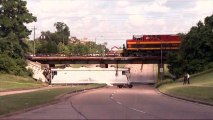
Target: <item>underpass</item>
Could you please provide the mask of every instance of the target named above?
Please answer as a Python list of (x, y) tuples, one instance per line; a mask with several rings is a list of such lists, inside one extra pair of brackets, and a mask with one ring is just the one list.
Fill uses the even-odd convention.
[(126, 67), (132, 69), (130, 70), (131, 74), (131, 81), (132, 83), (141, 84), (154, 84), (156, 81), (155, 70), (156, 72), (154, 65), (155, 64), (127, 64)]

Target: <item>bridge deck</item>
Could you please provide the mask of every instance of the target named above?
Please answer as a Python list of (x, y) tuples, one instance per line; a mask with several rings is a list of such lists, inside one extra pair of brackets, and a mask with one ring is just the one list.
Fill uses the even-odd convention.
[[(32, 61), (36, 61), (45, 64), (143, 64), (157, 64), (161, 62), (161, 58), (160, 56), (156, 56), (136, 57), (96, 57), (78, 56), (28, 56), (27, 58)], [(166, 57), (162, 57), (162, 60), (165, 64)]]

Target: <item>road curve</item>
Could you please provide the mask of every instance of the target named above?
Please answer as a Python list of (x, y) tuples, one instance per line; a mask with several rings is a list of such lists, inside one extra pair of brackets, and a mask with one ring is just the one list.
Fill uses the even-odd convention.
[(103, 88), (96, 90), (89, 91), (70, 97), (66, 100), (57, 104), (41, 108), (24, 113), (9, 117), (9, 119), (213, 119), (213, 107), (211, 106), (204, 105), (190, 102), (173, 98), (163, 95), (157, 91), (154, 87), (146, 85), (135, 85), (133, 89), (125, 88), (120, 89), (116, 87)]
[(189, 102), (169, 97), (161, 94), (157, 91), (152, 86), (142, 85), (137, 85), (133, 89), (123, 88), (125, 89), (109, 88), (101, 89), (96, 91), (90, 92), (76, 96), (70, 99), (73, 105), (81, 114), (85, 116), (86, 119), (213, 119), (213, 107)]

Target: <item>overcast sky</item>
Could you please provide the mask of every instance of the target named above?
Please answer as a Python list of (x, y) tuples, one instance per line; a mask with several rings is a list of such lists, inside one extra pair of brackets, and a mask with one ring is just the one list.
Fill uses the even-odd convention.
[[(38, 37), (41, 31), (45, 31), (49, 30), (53, 33), (55, 31), (54, 24), (56, 22), (63, 22), (69, 26), (71, 34), (71, 36), (74, 36), (78, 38), (87, 38), (91, 40), (95, 40), (99, 43), (107, 42), (108, 43), (107, 47), (120, 46), (125, 43), (126, 39), (132, 38), (132, 35), (159, 34), (169, 34), (184, 33), (188, 32), (191, 26), (195, 25), (200, 20), (204, 21), (202, 20), (207, 16), (213, 15), (213, 0), (27, 0), (27, 6), (29, 10), (33, 15), (37, 17), (37, 23), (32, 23), (27, 25), (30, 30), (34, 26), (37, 28), (36, 33), (36, 37)], [(32, 35), (30, 37), (32, 40)]]

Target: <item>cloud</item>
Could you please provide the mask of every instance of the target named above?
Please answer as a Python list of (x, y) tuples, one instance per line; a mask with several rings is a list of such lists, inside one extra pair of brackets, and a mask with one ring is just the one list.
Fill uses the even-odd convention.
[(213, 1), (211, 0), (198, 0), (196, 1), (196, 5), (194, 9), (194, 10), (201, 11), (213, 11), (212, 7), (213, 9)]
[(120, 7), (125, 7), (131, 4), (130, 3), (130, 2), (126, 0), (120, 1), (121, 0), (117, 1), (117, 6)]
[(195, 25), (198, 21), (212, 14), (213, 2), (212, 0), (27, 0), (27, 6), (30, 12), (38, 18), (38, 22), (27, 25), (30, 30), (33, 26), (37, 26), (36, 36), (38, 36), (41, 31), (47, 31), (45, 30), (55, 31), (54, 24), (56, 22), (62, 22), (66, 23), (70, 27), (71, 35), (80, 38), (86, 37), (92, 40), (94, 40), (96, 36), (104, 36), (103, 38), (99, 38), (98, 38), (97, 42), (104, 42), (103, 39), (108, 42), (108, 47), (115, 46), (122, 46), (122, 44), (125, 44), (125, 40), (132, 37), (132, 35), (137, 34), (167, 34), (183, 32), (187, 32), (191, 26)]
[(144, 6), (144, 10), (147, 12), (153, 12), (162, 13), (167, 12), (171, 9), (169, 8), (166, 6), (165, 7), (165, 2), (166, 4), (167, 0), (159, 0), (161, 1), (157, 0), (155, 1), (150, 4), (148, 4)]
[(144, 18), (140, 15), (133, 15), (129, 17), (129, 23), (134, 27), (138, 27), (136, 26), (141, 27), (142, 27), (145, 22)]

